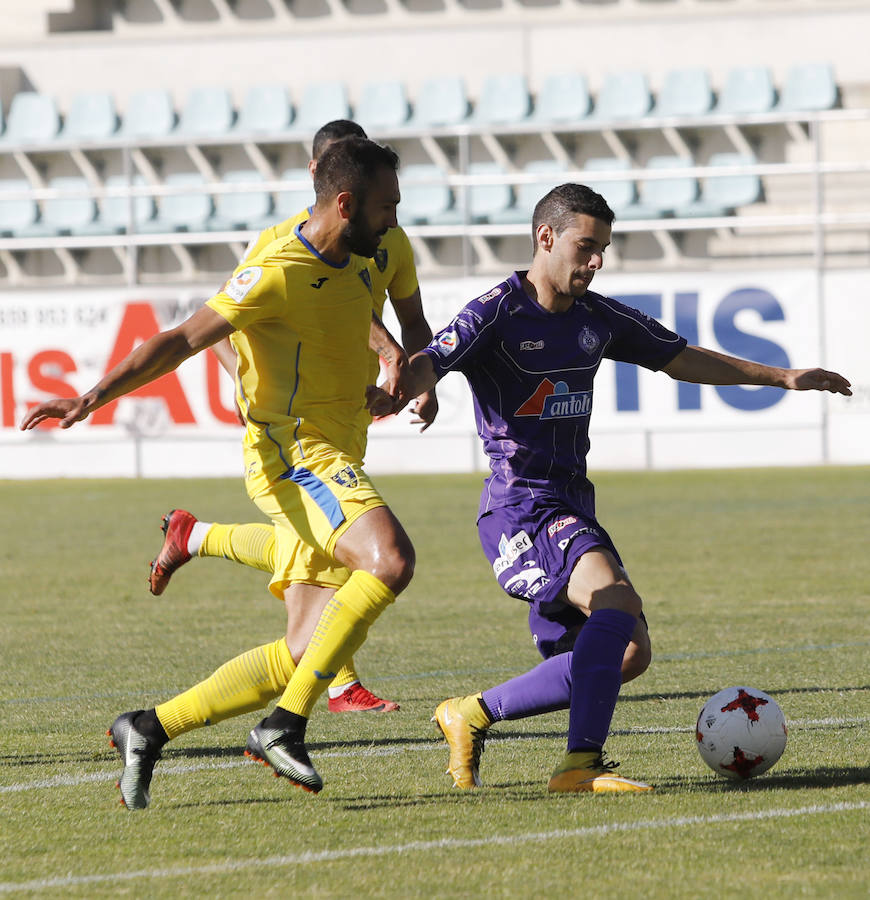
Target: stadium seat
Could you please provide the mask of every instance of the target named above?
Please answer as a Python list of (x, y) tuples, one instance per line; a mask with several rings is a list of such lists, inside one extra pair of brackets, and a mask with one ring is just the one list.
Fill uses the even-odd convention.
[(297, 115), (293, 125), (294, 129), (308, 133), (314, 133), (327, 121), (350, 118), (350, 108), (345, 85), (340, 81), (310, 83), (305, 89), (298, 105)]
[(519, 73), (501, 73), (488, 76), (484, 82), (481, 94), (469, 120), (477, 124), (509, 124), (523, 121), (530, 115), (531, 101), (525, 77)]
[(287, 89), (281, 84), (265, 84), (252, 86), (245, 95), (234, 126), (235, 131), (243, 134), (264, 132), (279, 133), (286, 131), (293, 121), (294, 112)]
[[(685, 207), (696, 199), (698, 192), (698, 183), (694, 177), (676, 175), (670, 178), (641, 180), (639, 191), (639, 203), (628, 211), (628, 217), (623, 210), (623, 217), (640, 218), (651, 218), (668, 214), (678, 208)], [(694, 166), (694, 160), (680, 156), (657, 156), (649, 159), (645, 167), (650, 170), (688, 168)]]
[(502, 224), (519, 223), (531, 223), (533, 212), (537, 203), (549, 190), (565, 181), (563, 164), (556, 160), (533, 160), (524, 165), (522, 169), (523, 173), (529, 175), (547, 175), (546, 180), (522, 183), (515, 188), (515, 200), (513, 206), (502, 211), (492, 213), (489, 217), (489, 222)]
[(596, 103), (591, 116), (596, 119), (634, 119), (647, 115), (651, 107), (652, 99), (645, 74), (638, 71), (623, 71), (607, 75), (597, 96)]
[[(435, 164), (412, 164), (401, 167), (400, 176), (402, 199), (398, 209), (398, 216), (402, 224), (456, 224), (461, 222), (461, 214), (453, 205), (453, 198), (450, 186), (446, 183), (446, 172)], [(421, 181), (429, 179), (429, 183), (413, 183), (417, 180)]]
[[(700, 197), (692, 203), (675, 208), (676, 217), (711, 217), (731, 214), (735, 208), (759, 201), (762, 197), (762, 188), (759, 176), (752, 174), (705, 178), (702, 184)], [(750, 165), (755, 164), (756, 160), (753, 156), (739, 153), (718, 153), (711, 156), (708, 165), (712, 167)]]
[(396, 80), (370, 82), (363, 86), (359, 102), (356, 107), (355, 120), (368, 131), (386, 130), (404, 125), (409, 116), (409, 106), (403, 82)]
[(459, 76), (449, 75), (428, 79), (422, 86), (415, 100), (411, 117), (408, 124), (416, 128), (425, 128), (460, 124), (466, 120), (469, 110), (469, 105), (463, 81)]
[[(503, 214), (513, 206), (513, 190), (510, 183), (506, 180), (503, 182), (478, 184), (469, 186), (467, 195), (468, 209), (470, 220), (477, 223), (490, 221), (490, 217)], [(468, 175), (489, 176), (499, 176), (505, 179), (509, 177), (508, 172), (500, 164), (493, 162), (478, 162), (469, 164)]]
[(160, 89), (150, 89), (132, 94), (123, 116), (119, 135), (130, 138), (159, 138), (170, 134), (176, 126), (176, 116), (171, 97), (168, 91)]
[[(96, 214), (96, 202), (94, 198), (82, 195), (77, 196), (49, 198), (42, 201), (42, 214), (38, 222), (17, 230), (19, 236), (46, 236), (75, 233), (90, 226), (93, 222)], [(46, 186), (50, 189), (71, 194), (85, 192), (91, 189), (89, 182), (82, 176), (56, 176), (48, 181)]]
[(37, 221), (39, 214), (38, 204), (33, 198), (25, 197), (14, 199), (5, 199), (4, 194), (32, 191), (32, 185), (26, 179), (18, 178), (11, 179), (0, 179), (0, 236), (5, 237), (15, 236), (21, 230), (33, 225)]
[(275, 221), (282, 221), (296, 214), (313, 203), (315, 198), (310, 174), (307, 168), (290, 168), (283, 171), (280, 180), (288, 182), (304, 182), (306, 186), (284, 190), (277, 193), (275, 201), (274, 217)]
[(720, 95), (716, 111), (731, 114), (747, 114), (768, 112), (773, 108), (775, 100), (775, 90), (769, 69), (764, 66), (742, 66), (730, 70)]
[(192, 89), (188, 95), (177, 125), (177, 134), (193, 136), (217, 136), (225, 134), (231, 129), (235, 118), (235, 113), (228, 90), (222, 87), (205, 86)]
[[(79, 230), (85, 233), (122, 233), (127, 231), (130, 224), (130, 213), (132, 212), (133, 230), (138, 231), (153, 218), (155, 210), (154, 198), (146, 196), (132, 197), (132, 211), (130, 207), (130, 198), (123, 196), (108, 196), (97, 200), (97, 218), (92, 226)], [(104, 187), (109, 190), (130, 186), (142, 187), (148, 184), (142, 175), (136, 175), (130, 180), (124, 175), (114, 175), (105, 178)]]
[(607, 173), (625, 171), (632, 167), (627, 161), (614, 157), (591, 158), (586, 161), (584, 169), (587, 174), (583, 181), (586, 185), (602, 195), (617, 216), (621, 217), (634, 205), (636, 198), (636, 188), (634, 182), (628, 178), (621, 180), (600, 180), (595, 178), (595, 172)]
[(714, 99), (709, 74), (706, 69), (697, 67), (669, 71), (666, 73), (662, 88), (658, 93), (653, 111), (655, 115), (665, 117), (680, 117), (701, 116), (709, 112), (712, 107)]
[(207, 182), (200, 173), (171, 173), (164, 181), (165, 187), (176, 188), (191, 188), (188, 192), (161, 195), (157, 199), (157, 215), (149, 221), (142, 223), (140, 231), (151, 233), (182, 231), (205, 231), (212, 212), (213, 204), (209, 193), (195, 189), (204, 187)]
[(113, 136), (118, 127), (119, 121), (112, 94), (107, 91), (94, 91), (76, 94), (72, 99), (60, 136), (63, 139), (80, 142), (97, 141)]
[(12, 99), (6, 124), (6, 130), (2, 137), (4, 143), (36, 144), (50, 142), (56, 138), (60, 125), (60, 118), (54, 99), (46, 95), (29, 91), (17, 93)]
[[(275, 221), (271, 216), (272, 200), (268, 191), (261, 189), (248, 192), (219, 193), (215, 195), (215, 211), (208, 223), (208, 229), (214, 231), (226, 231), (252, 229), (261, 229)], [(261, 174), (253, 170), (230, 170), (221, 175), (221, 181), (228, 184), (257, 183), (262, 184), (265, 180)]]
[(785, 111), (809, 111), (830, 109), (838, 106), (839, 94), (832, 66), (826, 63), (806, 63), (795, 65), (788, 70), (780, 97), (779, 108)]
[(553, 123), (577, 121), (584, 119), (589, 113), (591, 106), (591, 100), (585, 75), (575, 72), (553, 74), (546, 79), (537, 95), (535, 106), (531, 116), (532, 120), (539, 123)]

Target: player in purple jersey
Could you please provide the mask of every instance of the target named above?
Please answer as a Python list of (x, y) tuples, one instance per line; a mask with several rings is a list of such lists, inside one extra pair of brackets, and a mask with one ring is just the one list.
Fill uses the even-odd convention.
[[(627, 576), (613, 542), (595, 518), (594, 490), (585, 473), (594, 377), (603, 358), (633, 363), (694, 383), (771, 385), (794, 390), (819, 390), (850, 395), (849, 382), (840, 375), (820, 369), (797, 370), (766, 366), (693, 346), (643, 313), (588, 290), (610, 242), (613, 214), (602, 197), (584, 185), (566, 184), (553, 189), (536, 206), (532, 220), (533, 260), (528, 272), (518, 272), (469, 304), (412, 359), (409, 397), (430, 389), (446, 372), (461, 371), (473, 392), (476, 424), (491, 466), (481, 499), (478, 524), (482, 546), (504, 591), (530, 603), (530, 623), (545, 661), (529, 672), (483, 693), (445, 700), (433, 716), (450, 745), (449, 772), (459, 788), (479, 785), (478, 764), (487, 728), (499, 718), (515, 718), (560, 708), (570, 708), (567, 753), (548, 780), (550, 792), (649, 791), (650, 786), (616, 774), (602, 752), (624, 673), (639, 674), (649, 662), (649, 644), (641, 600)], [(373, 387), (368, 402), (374, 413), (390, 411), (390, 397)]]

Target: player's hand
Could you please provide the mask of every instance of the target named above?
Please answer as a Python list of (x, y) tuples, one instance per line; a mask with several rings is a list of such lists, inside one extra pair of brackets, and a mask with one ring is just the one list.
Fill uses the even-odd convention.
[(40, 403), (27, 413), (20, 424), (20, 429), (25, 431), (33, 429), (47, 419), (60, 419), (60, 428), (68, 428), (76, 422), (83, 420), (89, 414), (93, 399), (86, 395), (81, 397), (71, 398), (56, 398)]
[(397, 413), (407, 405), (413, 398), (413, 394), (409, 389), (411, 373), (407, 354), (401, 348), (397, 348), (396, 352), (391, 353), (388, 357), (381, 357), (384, 364), (384, 381), (379, 385), (380, 389), (390, 395), (393, 401), (392, 413)]
[(394, 407), (395, 403), (394, 398), (384, 390), (382, 386), (368, 385), (366, 388), (366, 407), (374, 418), (380, 418), (392, 415), (395, 411)]
[(803, 370), (792, 370), (788, 385), (791, 389), (800, 391), (815, 390), (841, 394), (847, 396), (852, 396), (851, 383), (838, 373), (818, 368)]
[(411, 420), (411, 425), (421, 425), (420, 432), (425, 431), (432, 423), (436, 417), (438, 412), (438, 402), (434, 389), (417, 397), (415, 402), (411, 409), (413, 416)]

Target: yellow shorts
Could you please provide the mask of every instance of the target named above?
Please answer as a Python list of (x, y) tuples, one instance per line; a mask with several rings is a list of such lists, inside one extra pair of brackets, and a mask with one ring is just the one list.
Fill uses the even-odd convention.
[[(306, 441), (293, 466), (284, 465), (281, 475), (264, 484), (264, 471), (274, 472), (277, 468), (268, 448), (245, 448), (246, 486), (250, 497), (275, 526), (275, 563), (270, 589), (276, 597), (283, 598), (283, 589), (296, 581), (338, 588), (348, 579), (349, 571), (338, 563), (334, 556), (336, 542), (352, 523), (368, 510), (386, 505), (357, 460), (327, 444)], [(275, 456), (287, 457), (276, 444)]]

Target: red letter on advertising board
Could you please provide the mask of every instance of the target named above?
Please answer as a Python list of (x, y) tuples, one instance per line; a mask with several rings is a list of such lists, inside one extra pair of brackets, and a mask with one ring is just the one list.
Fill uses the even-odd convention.
[(11, 352), (2, 352), (0, 356), (0, 414), (0, 422), (4, 428), (14, 428), (15, 401), (13, 379), (13, 357)]
[[(125, 358), (138, 344), (159, 333), (160, 329), (153, 310), (149, 303), (142, 302), (127, 304), (114, 346), (106, 367), (107, 372)], [(176, 372), (171, 372), (133, 392), (128, 396), (139, 397), (154, 397), (164, 399), (174, 424), (192, 424), (196, 421), (186, 398)], [(116, 400), (92, 413), (91, 420), (94, 425), (109, 425), (113, 423), (117, 404)]]

